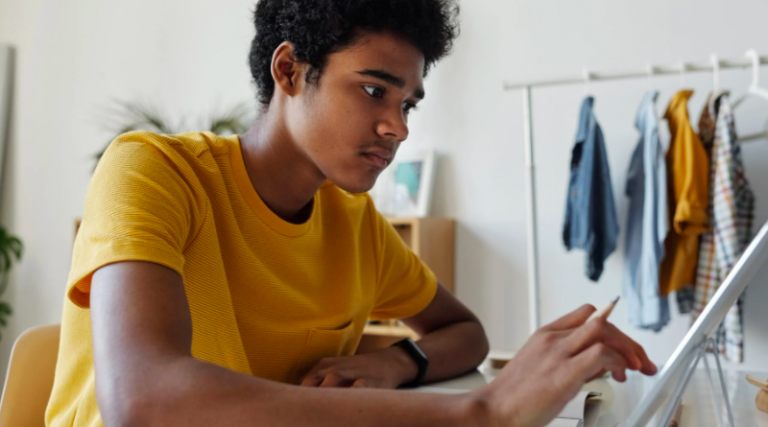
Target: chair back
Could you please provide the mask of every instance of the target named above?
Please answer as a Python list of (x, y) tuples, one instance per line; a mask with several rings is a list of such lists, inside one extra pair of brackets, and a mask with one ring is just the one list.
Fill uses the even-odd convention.
[(58, 352), (60, 332), (60, 325), (39, 326), (29, 329), (20, 335), (13, 346), (4, 387), (0, 404), (0, 427), (44, 427), (45, 423), (44, 418), (46, 409), (53, 386), (55, 369)]

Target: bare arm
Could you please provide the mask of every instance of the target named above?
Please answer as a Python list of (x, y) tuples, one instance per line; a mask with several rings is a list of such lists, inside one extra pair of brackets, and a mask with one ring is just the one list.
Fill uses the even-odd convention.
[[(417, 315), (402, 320), (423, 337), (417, 342), (430, 360), (423, 382), (431, 382), (454, 377), (476, 368), (484, 359), (487, 354), (489, 345), (483, 328), (476, 316), (453, 296), (442, 285), (438, 285), (437, 291), (430, 304)], [(418, 373), (417, 365), (405, 351), (398, 347), (390, 347), (359, 355), (334, 357), (322, 359), (306, 373), (300, 382), (302, 386), (325, 387), (352, 387), (395, 388), (413, 381)]]
[[(429, 365), (424, 380), (425, 382), (436, 381), (453, 377), (473, 369), (480, 365), (488, 354), (489, 344), (483, 327), (477, 317), (442, 285), (438, 285), (436, 294), (432, 302), (420, 313), (402, 321), (423, 337), (417, 343), (427, 356), (429, 360)], [(411, 379), (416, 376), (415, 364)]]
[(181, 277), (172, 270), (155, 264), (140, 262), (123, 262), (104, 267), (95, 272), (92, 283), (91, 307), (97, 399), (104, 422), (109, 426), (261, 426), (482, 426), (537, 427), (553, 418), (584, 382), (605, 370), (610, 370), (618, 381), (623, 381), (626, 368), (653, 374), (657, 370), (639, 346), (607, 322), (596, 320), (584, 323), (595, 308), (585, 306), (538, 331), (492, 384), (474, 392), (456, 395), (440, 395), (390, 390), (298, 387), (250, 377), (191, 357), (191, 319)]
[(98, 405), (106, 426), (165, 426), (169, 425), (202, 426), (336, 426), (343, 425), (366, 426), (434, 426), (473, 425), (469, 418), (475, 406), (469, 398), (383, 390), (301, 388), (248, 376), (194, 359), (190, 353), (192, 332), (191, 319), (181, 276), (164, 266), (142, 262), (124, 262), (103, 267), (94, 274), (92, 285), (91, 310)]

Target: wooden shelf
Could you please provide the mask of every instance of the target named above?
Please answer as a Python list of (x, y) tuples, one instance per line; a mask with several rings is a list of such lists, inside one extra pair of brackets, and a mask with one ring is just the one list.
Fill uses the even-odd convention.
[(407, 246), (435, 273), (439, 281), (452, 292), (454, 291), (455, 249), (455, 232), (456, 224), (454, 219), (439, 217), (428, 217), (422, 218), (408, 217), (406, 218), (386, 218), (394, 227)]
[(404, 338), (409, 337), (413, 339), (417, 339), (418, 335), (411, 329), (406, 326), (372, 325), (367, 325), (365, 328), (365, 333), (375, 335), (395, 337), (400, 338)]

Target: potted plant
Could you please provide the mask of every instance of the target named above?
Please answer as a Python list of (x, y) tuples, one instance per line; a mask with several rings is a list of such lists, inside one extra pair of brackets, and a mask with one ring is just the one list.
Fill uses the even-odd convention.
[[(8, 233), (5, 227), (0, 226), (0, 296), (4, 293), (8, 283), (9, 273), (14, 264), (21, 259), (23, 251), (23, 244), (19, 238)], [(7, 319), (12, 313), (12, 309), (9, 303), (0, 300), (0, 326), (5, 327), (7, 323)]]
[(151, 131), (160, 134), (177, 134), (192, 131), (199, 131), (205, 129), (217, 135), (232, 134), (241, 134), (248, 130), (254, 115), (245, 104), (238, 104), (223, 112), (213, 112), (207, 119), (199, 120), (197, 127), (187, 125), (187, 121), (183, 120), (176, 124), (172, 124), (171, 120), (158, 109), (138, 102), (116, 101), (116, 107), (109, 111), (116, 124), (109, 127), (115, 132), (103, 149), (95, 155), (97, 164), (108, 146), (116, 137), (124, 133), (137, 130)]

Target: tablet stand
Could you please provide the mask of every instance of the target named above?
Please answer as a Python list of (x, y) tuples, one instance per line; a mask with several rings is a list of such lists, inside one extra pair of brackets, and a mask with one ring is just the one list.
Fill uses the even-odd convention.
[[(665, 421), (659, 426), (669, 426), (675, 411), (681, 402), (683, 394), (698, 364), (699, 360), (703, 358), (712, 392), (713, 401), (716, 399), (716, 388), (712, 379), (711, 371), (706, 357), (707, 349), (712, 348), (716, 364), (723, 397), (730, 427), (735, 427), (734, 418), (724, 379), (724, 375), (722, 369), (717, 349), (717, 343), (714, 338), (709, 338), (702, 343), (697, 349), (695, 359), (684, 376), (682, 381), (678, 383), (672, 394), (673, 398), (668, 405), (664, 408), (662, 420)], [(714, 406), (718, 419), (718, 424), (722, 423), (722, 415), (716, 401), (713, 406)]]

